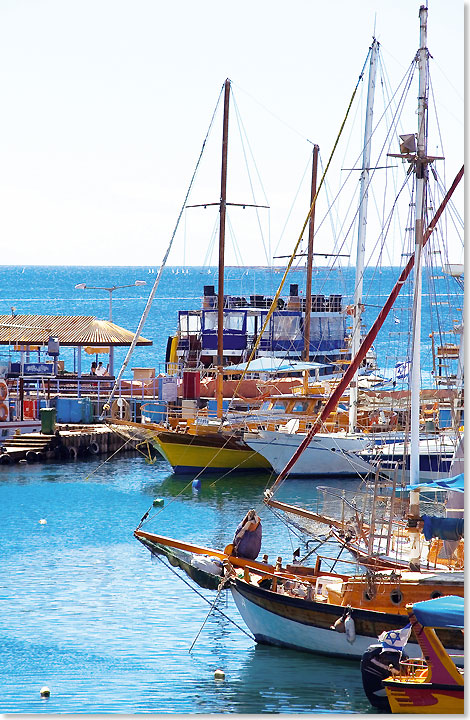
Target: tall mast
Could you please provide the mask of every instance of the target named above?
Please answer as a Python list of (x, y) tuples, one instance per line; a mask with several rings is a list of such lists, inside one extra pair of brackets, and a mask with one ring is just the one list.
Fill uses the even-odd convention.
[[(310, 358), (310, 337), (311, 311), (312, 303), (311, 299), (312, 287), (313, 249), (314, 228), (315, 204), (310, 216), (309, 223), (307, 263), (306, 292), (306, 297), (304, 321), (304, 348), (303, 357), (304, 361), (308, 362)], [(312, 170), (311, 193), (310, 203), (312, 206), (317, 190), (317, 174), (319, 147), (316, 143), (313, 149)], [(308, 370), (306, 370), (304, 376), (304, 385), (306, 391), (308, 384)]]
[[(369, 178), (371, 149), (371, 139), (378, 49), (379, 43), (374, 37), (371, 48), (367, 101), (361, 175), (358, 226), (358, 234), (356, 262), (353, 328), (351, 348), (351, 358), (355, 357), (360, 347), (361, 337), (362, 302), (366, 231)], [(349, 432), (354, 432), (357, 428), (358, 372), (357, 370), (350, 385)]]
[(217, 408), (217, 417), (221, 419), (223, 412), (223, 331), (224, 309), (224, 271), (226, 204), (227, 176), (228, 136), (230, 80), (226, 79), (225, 84), (223, 126), (221, 179), (220, 206), (219, 243), (218, 284), (218, 327), (217, 344), (217, 369), (216, 386)]
[[(415, 267), (414, 272), (412, 338), (411, 389), (411, 422), (410, 445), (410, 485), (417, 485), (419, 481), (419, 434), (421, 369), (420, 365), (421, 333), (422, 268), (422, 257), (424, 222), (426, 199), (426, 183), (428, 174), (427, 143), (428, 66), (427, 31), (427, 9), (424, 5), (419, 10), (420, 26), (419, 72), (418, 127), (416, 161)], [(419, 492), (415, 490), (410, 493), (410, 514), (419, 517)]]
[(421, 369), (420, 362), (421, 340), (422, 265), (422, 258), (425, 206), (426, 202), (426, 184), (428, 172), (427, 143), (427, 100), (428, 78), (427, 21), (427, 7), (421, 6), (419, 11), (420, 23), (420, 47), (418, 53), (419, 69), (418, 124), (417, 145), (415, 163), (416, 186), (415, 229), (415, 256), (412, 325), (411, 382), (411, 397), (410, 410), (411, 414), (410, 431), (410, 485), (416, 487), (410, 491), (408, 530), (410, 541), (409, 566), (411, 570), (419, 570), (421, 553), (417, 523), (420, 513), (419, 503), (420, 495), (418, 487), (419, 481), (419, 434)]

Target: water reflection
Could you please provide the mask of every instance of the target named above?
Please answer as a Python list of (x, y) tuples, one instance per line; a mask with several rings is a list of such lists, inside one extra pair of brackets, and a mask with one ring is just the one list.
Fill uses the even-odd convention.
[(251, 651), (246, 653), (246, 658), (240, 668), (237, 686), (238, 705), (237, 712), (246, 713), (312, 712), (316, 713), (329, 712), (346, 713), (368, 711), (369, 704), (364, 694), (358, 662), (341, 660), (262, 645), (256, 645)]

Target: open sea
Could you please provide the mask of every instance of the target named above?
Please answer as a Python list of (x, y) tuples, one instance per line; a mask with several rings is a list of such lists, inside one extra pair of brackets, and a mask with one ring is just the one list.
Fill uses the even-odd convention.
[[(300, 543), (262, 503), (263, 490), (273, 481), (269, 474), (203, 478), (201, 490), (193, 490), (190, 477), (175, 476), (162, 458), (149, 465), (141, 454), (127, 454), (105, 462), (95, 459), (32, 465), (0, 466), (0, 712), (19, 714), (54, 713), (118, 714), (319, 713), (349, 714), (373, 712), (363, 692), (358, 663), (255, 644), (229, 596), (221, 596), (216, 610), (207, 615), (216, 593), (195, 587), (188, 579), (156, 559), (133, 537), (133, 531), (156, 497), (165, 500), (163, 509), (152, 509), (148, 530), (222, 549), (232, 540), (235, 528), (251, 506), (257, 509), (263, 522), (263, 552), (289, 560)], [(77, 282), (105, 288), (145, 279), (148, 285), (118, 290), (113, 295), (113, 322), (135, 331), (158, 269), (154, 268), (92, 267), (0, 267), (0, 314), (18, 313), (95, 315), (107, 319), (110, 296), (103, 290), (74, 290)], [(199, 268), (166, 268), (143, 335), (153, 341), (153, 347), (137, 349), (129, 368), (156, 367), (163, 363), (167, 339), (176, 327), (178, 309), (200, 308), (203, 284), (217, 284), (216, 271)], [(239, 295), (274, 294), (282, 274), (259, 268), (227, 268), (226, 292)], [(407, 289), (375, 345), (382, 366), (394, 367), (393, 352), (408, 343), (408, 293)], [(370, 278), (365, 323), (370, 325), (398, 275), (397, 268), (383, 268), (382, 274)], [(314, 278), (314, 292), (349, 295), (354, 288), (352, 268), (329, 278), (320, 269)], [(278, 498), (299, 504), (315, 502), (317, 484), (304, 479), (285, 482)], [(424, 292), (423, 359), (427, 373), (432, 370), (429, 336), (436, 301)], [(460, 318), (461, 294), (447, 306), (447, 328)], [(293, 271), (287, 281), (303, 286), (304, 270)], [(339, 550), (332, 542), (321, 551), (334, 558)], [(67, 369), (73, 369), (74, 357), (63, 350)], [(448, 280), (441, 280), (439, 295), (445, 301)], [(224, 681), (213, 680), (216, 668), (225, 671)], [(41, 700), (40, 688), (49, 686), (50, 698)], [(116, 369), (126, 354), (116, 352)], [(9, 348), (0, 349), (1, 359), (8, 359)]]

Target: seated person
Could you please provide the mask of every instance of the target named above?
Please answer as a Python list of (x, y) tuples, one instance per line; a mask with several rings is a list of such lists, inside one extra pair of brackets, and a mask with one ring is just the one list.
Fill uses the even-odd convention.
[(254, 509), (251, 509), (237, 528), (233, 542), (233, 555), (255, 560), (258, 555), (261, 547), (262, 531), (261, 522)]
[(95, 374), (98, 376), (103, 376), (107, 375), (107, 371), (105, 367), (104, 369), (103, 363), (100, 361), (97, 366)]

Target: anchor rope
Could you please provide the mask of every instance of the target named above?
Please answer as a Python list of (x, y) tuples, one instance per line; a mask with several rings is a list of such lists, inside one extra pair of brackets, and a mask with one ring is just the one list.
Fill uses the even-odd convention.
[[(166, 564), (160, 556), (152, 555), (155, 557), (180, 580), (185, 584), (208, 604), (211, 605), (214, 604), (182, 577), (170, 566)], [(227, 615), (223, 611), (216, 607), (213, 608), (236, 627), (240, 630), (252, 640), (254, 640), (254, 637)]]

